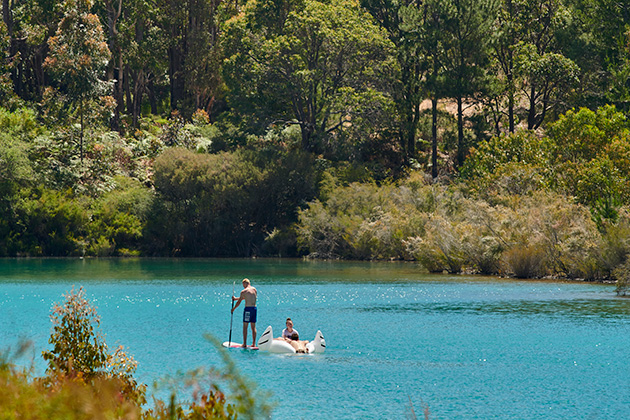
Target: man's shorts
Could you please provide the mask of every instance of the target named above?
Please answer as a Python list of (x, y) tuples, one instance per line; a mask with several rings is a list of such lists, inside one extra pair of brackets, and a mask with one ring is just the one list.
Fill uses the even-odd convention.
[(246, 307), (244, 308), (243, 317), (243, 322), (254, 323), (256, 323), (257, 319), (257, 307)]

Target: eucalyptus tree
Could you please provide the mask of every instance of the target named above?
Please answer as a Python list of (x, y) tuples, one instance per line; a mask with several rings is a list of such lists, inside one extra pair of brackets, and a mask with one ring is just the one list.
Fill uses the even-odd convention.
[(420, 106), (426, 95), (423, 83), (429, 65), (422, 41), (424, 35), (423, 18), (423, 11), (431, 1), (419, 2), (412, 0), (362, 0), (362, 5), (374, 18), (380, 26), (386, 30), (389, 38), (395, 46), (395, 53), (400, 70), (397, 82), (392, 93), (400, 119), (399, 127), (400, 146), (408, 160), (416, 157), (416, 148), (418, 125), (421, 112)]
[(7, 60), (11, 65), (11, 79), (14, 91), (20, 98), (30, 101), (40, 100), (44, 89), (47, 83), (45, 69), (43, 65), (48, 51), (48, 40), (53, 35), (62, 16), (61, 9), (62, 3), (49, 0), (2, 0), (2, 17), (7, 29), (8, 47), (6, 52)]
[(80, 125), (80, 156), (83, 161), (83, 145), (85, 122), (85, 106), (91, 100), (106, 94), (110, 85), (103, 81), (110, 54), (99, 18), (90, 11), (93, 5), (92, 0), (66, 0), (63, 4), (64, 15), (54, 37), (50, 38), (48, 42), (50, 52), (43, 65), (57, 76), (61, 88), (75, 106), (79, 115)]
[(597, 55), (600, 65), (598, 74), (599, 80), (603, 79), (600, 95), (606, 102), (615, 104), (620, 109), (627, 113), (630, 112), (630, 3), (626, 1), (606, 0), (568, 0), (572, 6), (571, 13), (584, 24), (585, 36)]
[(239, 112), (256, 116), (262, 129), (271, 124), (298, 124), (301, 132), (301, 149), (321, 154), (329, 147), (326, 143), (333, 135), (340, 135), (357, 128), (363, 119), (370, 118), (373, 125), (377, 125), (376, 116), (388, 100), (385, 86), (395, 68), (391, 55), (393, 47), (386, 35), (360, 7), (354, 0), (327, 2), (311, 0), (267, 1), (249, 1), (241, 14), (228, 21), (224, 35), (225, 59), (223, 73), (230, 92), (230, 102)]
[(486, 74), (490, 53), (490, 39), (492, 32), (492, 24), (499, 5), (497, 0), (450, 0), (443, 3), (446, 20), (444, 27), (445, 34), (443, 44), (444, 52), (442, 60), (449, 80), (448, 95), (456, 101), (457, 107), (458, 140), (457, 153), (457, 165), (462, 166), (467, 146), (464, 137), (464, 100), (478, 100), (487, 80)]
[(11, 64), (9, 54), (10, 38), (8, 35), (8, 30), (4, 21), (0, 21), (0, 101), (7, 103), (7, 99), (13, 95), (13, 92), (11, 80)]
[[(450, 18), (445, 12), (448, 0), (427, 0), (420, 4), (411, 3), (399, 9), (399, 15), (401, 19), (400, 28), (402, 36), (408, 44), (414, 46), (408, 50), (416, 57), (417, 69), (423, 69), (415, 73), (420, 79), (411, 81), (414, 86), (420, 86), (416, 90), (417, 100), (421, 101), (428, 96), (431, 100), (432, 115), (431, 156), (431, 169), (433, 178), (437, 178), (438, 172), (437, 156), (438, 152), (437, 122), (438, 112), (438, 100), (444, 97), (445, 90), (444, 45), (447, 38), (444, 28)], [(413, 102), (414, 112), (420, 112), (419, 103)]]
[(111, 54), (106, 73), (106, 81), (113, 81), (113, 95), (117, 104), (114, 110), (114, 114), (111, 120), (111, 125), (113, 129), (120, 130), (120, 117), (123, 107), (123, 81), (122, 77), (123, 59), (121, 38), (120, 31), (120, 22), (123, 11), (123, 0), (104, 0), (102, 4), (104, 8), (103, 14), (107, 32), (108, 48)]
[(211, 115), (213, 106), (221, 89), (220, 72), (220, 52), (219, 48), (220, 28), (224, 21), (237, 12), (239, 3), (220, 0), (191, 0), (187, 1), (171, 0), (157, 0), (156, 5), (160, 18), (160, 26), (166, 40), (167, 62), (171, 109), (180, 111), (188, 117), (198, 108), (207, 110)]
[[(515, 129), (516, 86), (515, 75), (515, 48), (519, 39), (516, 17), (519, 12), (519, 4), (512, 0), (503, 0), (496, 16), (496, 20), (494, 24), (494, 34), (492, 38), (492, 54), (495, 64), (499, 71), (497, 73), (497, 80), (500, 87), (496, 90), (496, 95), (490, 98), (490, 102), (496, 101), (494, 105), (495, 123), (497, 126), (497, 131), (500, 131), (499, 124), (503, 113), (507, 114), (508, 124), (508, 130), (511, 134)], [(503, 103), (504, 98), (507, 103)], [(504, 107), (507, 108), (504, 112)]]
[(118, 73), (119, 77), (117, 93), (118, 105), (122, 112), (123, 99), (126, 104), (126, 112), (132, 116), (132, 126), (137, 127), (141, 112), (144, 96), (148, 95), (152, 113), (156, 114), (158, 110), (155, 89), (156, 82), (167, 80), (167, 51), (168, 39), (160, 24), (162, 20), (162, 14), (155, 4), (141, 0), (127, 1), (119, 31), (119, 42), (121, 46), (121, 54)]
[(516, 16), (517, 23), (520, 34), (520, 41), (517, 47), (517, 58), (516, 69), (521, 81), (520, 88), (527, 101), (527, 129), (535, 129), (541, 126), (548, 112), (556, 110), (562, 110), (564, 101), (566, 97), (579, 81), (578, 76), (579, 68), (575, 63), (563, 54), (558, 45), (557, 38), (558, 32), (566, 28), (568, 16), (568, 10), (562, 0), (520, 0), (520, 12)]

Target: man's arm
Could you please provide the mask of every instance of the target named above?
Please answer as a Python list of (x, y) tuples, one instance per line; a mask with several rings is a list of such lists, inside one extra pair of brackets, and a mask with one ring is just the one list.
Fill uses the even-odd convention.
[(232, 296), (232, 300), (234, 301), (237, 300), (237, 301), (233, 308), (231, 312), (233, 313), (235, 309), (239, 306), (241, 302), (244, 298), (243, 296), (243, 292), (242, 291), (239, 297), (239, 298)]

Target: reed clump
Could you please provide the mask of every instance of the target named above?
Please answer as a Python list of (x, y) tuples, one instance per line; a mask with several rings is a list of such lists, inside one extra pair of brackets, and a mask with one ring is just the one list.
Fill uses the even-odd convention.
[(303, 251), (314, 258), (375, 260), (404, 260), (419, 261), (429, 272), (476, 273), (524, 278), (558, 277), (592, 280), (602, 280), (610, 277), (613, 269), (619, 265), (630, 251), (630, 243), (627, 239), (630, 223), (627, 211), (621, 208), (617, 222), (610, 222), (603, 228), (598, 224), (589, 208), (562, 194), (545, 189), (517, 188), (519, 193), (505, 190), (478, 194), (467, 189), (442, 186), (416, 179), (387, 185), (359, 184), (339, 185), (328, 192), (325, 200), (316, 200), (301, 212), (297, 230), (298, 240)]

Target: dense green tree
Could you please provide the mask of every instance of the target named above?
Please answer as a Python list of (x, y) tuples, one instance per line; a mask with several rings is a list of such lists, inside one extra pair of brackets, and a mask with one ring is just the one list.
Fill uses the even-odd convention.
[(542, 125), (548, 112), (552, 111), (561, 112), (568, 108), (564, 100), (578, 82), (579, 69), (575, 63), (563, 54), (558, 45), (558, 32), (567, 27), (568, 10), (562, 0), (523, 0), (519, 5), (516, 17), (519, 44), (516, 48), (516, 71), (520, 80), (519, 88), (527, 101), (526, 109), (527, 129), (536, 129)]
[(250, 254), (252, 213), (255, 207), (253, 200), (254, 191), (259, 187), (262, 175), (258, 169), (238, 155), (227, 153), (212, 155), (196, 154), (183, 149), (176, 148), (167, 151), (156, 160), (154, 182), (161, 201), (153, 212), (153, 218), (149, 224), (148, 236), (151, 240), (151, 251), (161, 254), (199, 256), (224, 256), (232, 254), (246, 256)]
[[(626, 113), (630, 110), (630, 96), (628, 92), (628, 82), (630, 75), (628, 58), (630, 49), (629, 45), (628, 30), (630, 23), (630, 4), (624, 1), (604, 0), (567, 0), (570, 7), (570, 18), (581, 25), (576, 28), (571, 26), (570, 31), (565, 31), (564, 38), (572, 40), (579, 40), (571, 57), (583, 70), (582, 78), (594, 85), (586, 98), (590, 101), (581, 103), (585, 106), (593, 107), (610, 103), (615, 105)], [(576, 34), (576, 29), (582, 31)]]
[(108, 93), (108, 85), (103, 80), (105, 71), (110, 55), (99, 18), (91, 12), (92, 0), (65, 0), (64, 5), (64, 16), (60, 23), (55, 36), (49, 39), (50, 55), (46, 58), (45, 65), (58, 77), (63, 90), (77, 108), (80, 122), (80, 157), (83, 161), (84, 147), (85, 107), (90, 101)]
[(115, 188), (105, 193), (92, 203), (91, 218), (88, 228), (87, 251), (89, 255), (105, 256), (118, 255), (137, 255), (142, 246), (143, 229), (148, 219), (154, 196), (153, 191), (133, 179), (120, 176), (115, 178), (116, 184)]
[(416, 69), (415, 75), (420, 76), (420, 80), (410, 79), (410, 90), (416, 95), (410, 95), (408, 99), (413, 99), (409, 104), (412, 108), (413, 116), (413, 129), (418, 131), (418, 121), (415, 120), (421, 115), (420, 102), (426, 96), (430, 97), (432, 122), (431, 127), (431, 173), (433, 178), (438, 177), (438, 100), (444, 98), (446, 93), (445, 72), (445, 48), (447, 36), (444, 28), (450, 18), (447, 11), (448, 0), (430, 0), (424, 2), (419, 6), (413, 3), (400, 8), (399, 14), (401, 18), (401, 32), (406, 43), (410, 45), (409, 51), (415, 59)]
[(20, 203), (32, 185), (35, 178), (31, 165), (26, 156), (27, 145), (2, 133), (0, 137), (0, 257), (14, 254), (19, 247), (17, 233), (21, 230)]
[(502, 0), (494, 23), (495, 33), (491, 40), (494, 60), (497, 70), (497, 79), (499, 86), (494, 95), (490, 94), (488, 100), (494, 108), (496, 130), (498, 135), (500, 131), (499, 125), (503, 113), (507, 114), (508, 126), (508, 132), (514, 133), (516, 121), (515, 111), (517, 99), (516, 92), (515, 48), (519, 41), (519, 33), (516, 19), (519, 12), (520, 4), (511, 0)]
[(400, 71), (397, 83), (393, 90), (392, 95), (396, 103), (396, 110), (398, 111), (400, 144), (407, 160), (416, 158), (416, 147), (418, 126), (420, 117), (420, 105), (426, 95), (422, 84), (427, 68), (427, 57), (420, 39), (423, 35), (417, 22), (405, 24), (405, 20), (409, 21), (408, 15), (418, 16), (426, 6), (417, 4), (410, 0), (362, 0), (362, 4), (370, 13), (382, 28), (386, 30), (389, 38), (395, 46), (395, 53)]
[(619, 48), (615, 60), (609, 65), (608, 70), (611, 76), (611, 88), (606, 96), (608, 100), (622, 110), (627, 114), (630, 112), (630, 18), (628, 18), (628, 22), (622, 35), (618, 40)]
[(38, 181), (38, 175), (32, 163), (29, 159), (30, 149), (29, 139), (40, 134), (42, 130), (37, 121), (35, 113), (30, 110), (22, 108), (12, 112), (0, 108), (0, 256), (11, 256), (21, 251), (21, 235), (28, 226), (24, 224), (24, 205)]
[(220, 71), (220, 27), (224, 21), (237, 12), (238, 3), (226, 2), (219, 0), (192, 0), (188, 1), (160, 0), (157, 4), (157, 9), (160, 16), (159, 24), (167, 41), (168, 72), (171, 110), (177, 109), (188, 118), (197, 109), (204, 109), (214, 118), (214, 110), (219, 98), (221, 88)]
[(477, 1), (473, 0), (453, 0), (444, 4), (447, 21), (443, 28), (447, 35), (444, 40), (444, 53), (442, 61), (447, 73), (448, 85), (448, 96), (455, 99), (457, 107), (458, 132), (457, 165), (461, 166), (464, 162), (467, 146), (464, 135), (464, 121), (465, 101), (475, 101), (485, 88), (487, 66), (489, 55), (489, 41), (491, 33), (493, 18), (497, 10), (498, 2), (494, 0)]
[(577, 111), (569, 111), (549, 126), (549, 137), (553, 142), (554, 162), (557, 168), (557, 185), (573, 195), (582, 203), (590, 206), (596, 218), (616, 220), (619, 207), (630, 202), (630, 124), (624, 115), (614, 107), (608, 106), (594, 111), (584, 108)]
[(3, 20), (0, 24), (0, 55), (1, 59), (0, 64), (0, 101), (5, 104), (9, 104), (9, 100), (14, 96), (13, 87), (11, 80), (11, 75), (12, 61), (9, 55), (10, 43), (11, 41), (8, 32), (6, 24)]
[[(528, 129), (535, 129), (541, 126), (549, 112), (558, 113), (570, 108), (569, 100), (578, 86), (581, 68), (569, 57), (587, 55), (586, 44), (577, 41), (586, 38), (582, 34), (582, 28), (571, 19), (569, 11), (564, 0), (503, 0), (494, 23), (495, 30), (492, 39), (493, 65), (496, 70), (496, 77), (493, 89), (486, 97), (486, 102), (491, 108), (498, 134), (505, 124), (507, 131), (514, 132), (516, 125), (521, 116), (526, 122)], [(568, 31), (573, 31), (573, 39), (566, 35)], [(507, 124), (500, 121), (507, 116)], [(579, 52), (571, 51), (577, 47)]]
[[(355, 3), (348, 1), (329, 3), (308, 0), (298, 5), (288, 3), (282, 7), (271, 2), (248, 2), (243, 13), (228, 22), (225, 35), (225, 47), (227, 58), (224, 67), (224, 74), (230, 90), (231, 102), (241, 113), (257, 113), (263, 129), (273, 122), (283, 124), (299, 124), (302, 137), (302, 149), (318, 153), (325, 152), (331, 135), (342, 132), (362, 117), (372, 114), (372, 124), (378, 124), (377, 114), (387, 99), (378, 88), (388, 82), (392, 64), (389, 60), (392, 46), (385, 35)], [(279, 8), (271, 16), (264, 11), (270, 8), (274, 11), (275, 4)]]
[(528, 101), (527, 122), (527, 129), (536, 129), (542, 125), (548, 113), (552, 111), (559, 111), (568, 108), (566, 97), (577, 85), (579, 81), (579, 68), (573, 61), (561, 54), (550, 52), (541, 54), (537, 52), (533, 45), (529, 44), (520, 49), (517, 68), (524, 82), (521, 88)]
[(157, 159), (155, 167), (155, 185), (159, 200), (153, 210), (146, 235), (151, 253), (193, 256), (244, 256), (259, 255), (261, 247), (266, 237), (275, 230), (286, 228), (296, 219), (298, 206), (314, 196), (316, 179), (311, 171), (312, 165), (310, 155), (302, 153), (292, 153), (255, 163), (242, 152), (233, 153), (225, 152), (214, 155), (199, 154), (178, 148), (169, 150)]

